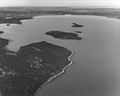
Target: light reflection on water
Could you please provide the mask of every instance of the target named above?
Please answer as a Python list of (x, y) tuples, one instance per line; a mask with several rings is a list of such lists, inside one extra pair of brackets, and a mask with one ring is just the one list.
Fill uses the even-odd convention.
[[(7, 38), (11, 40), (13, 40), (8, 47), (10, 49), (16, 51), (18, 50), (20, 46), (28, 44), (34, 42), (39, 42), (45, 40), (51, 43), (57, 44), (65, 47), (73, 51), (74, 51), (74, 56), (72, 57), (73, 65), (66, 70), (66, 73), (63, 75), (54, 80), (50, 83), (43, 87), (38, 96), (119, 96), (119, 92), (120, 86), (119, 82), (120, 78), (119, 70), (120, 66), (119, 67), (120, 61), (119, 62), (120, 52), (120, 27), (119, 29), (120, 24), (120, 20), (116, 19), (107, 18), (94, 16), (39, 16), (41, 17), (36, 17), (35, 19), (27, 21), (23, 21), (23, 25), (14, 25), (10, 26), (0, 25), (0, 29), (6, 32), (2, 35), (2, 37)], [(72, 32), (80, 30), (84, 32), (79, 36), (83, 36), (83, 40), (78, 41), (74, 40), (63, 40), (52, 38), (54, 37), (46, 36), (44, 33), (48, 31), (52, 31), (53, 30), (65, 31)], [(84, 25), (84, 28), (72, 28), (71, 26), (73, 22), (79, 23)]]

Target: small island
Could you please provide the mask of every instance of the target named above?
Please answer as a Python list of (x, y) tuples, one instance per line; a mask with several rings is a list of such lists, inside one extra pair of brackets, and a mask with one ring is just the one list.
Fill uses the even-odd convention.
[(82, 31), (73, 31), (76, 33), (82, 33)]
[(13, 55), (1, 53), (0, 56), (0, 96), (36, 96), (37, 93), (40, 88), (45, 84), (54, 78), (62, 73), (63, 73), (65, 68), (71, 65), (70, 57), (72, 56), (72, 51), (69, 50), (63, 47), (49, 43), (45, 41), (40, 41), (42, 42), (33, 43), (23, 46), (22, 45), (17, 53), (16, 51), (16, 55)]
[(75, 23), (71, 23), (73, 24), (72, 27), (83, 27), (85, 26)]
[(49, 35), (55, 38), (63, 39), (70, 40), (81, 40), (82, 38), (78, 36), (78, 34), (73, 33), (69, 32), (57, 31), (49, 31), (44, 34)]

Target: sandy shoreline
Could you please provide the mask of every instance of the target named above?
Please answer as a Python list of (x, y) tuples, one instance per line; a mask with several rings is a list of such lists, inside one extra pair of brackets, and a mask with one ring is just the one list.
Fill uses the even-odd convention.
[(63, 68), (61, 72), (54, 76), (49, 79), (47, 79), (49, 80), (45, 82), (37, 91), (34, 96), (38, 96), (37, 95), (41, 88), (47, 84), (48, 83), (49, 83), (54, 79), (60, 75), (61, 75), (65, 72), (66, 68), (67, 68), (72, 65), (72, 62), (70, 58), (73, 56), (73, 51), (71, 51), (71, 54), (68, 58), (68, 59), (70, 62), (68, 65)]

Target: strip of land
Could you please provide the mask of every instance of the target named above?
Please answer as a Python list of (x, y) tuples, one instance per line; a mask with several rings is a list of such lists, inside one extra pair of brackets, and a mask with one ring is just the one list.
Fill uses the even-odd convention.
[(118, 8), (106, 8), (104, 7), (102, 8), (103, 7), (99, 8), (97, 7), (93, 8), (89, 7), (85, 8), (81, 7), (27, 7), (21, 6), (23, 7), (1, 7), (0, 10), (0, 19), (8, 17), (7, 18), (11, 17), (14, 18), (18, 17), (16, 18), (30, 18), (35, 16), (46, 15), (67, 15), (65, 14), (74, 15), (88, 15), (103, 16), (112, 18), (116, 18), (120, 19), (120, 9)]
[(70, 60), (72, 53), (71, 51), (63, 47), (49, 43), (45, 41), (41, 41), (43, 42), (32, 43), (28, 45), (22, 46), (20, 48), (18, 52), (14, 55), (7, 54), (4, 52), (0, 54), (0, 90), (1, 96), (34, 96), (39, 88), (47, 82), (48, 82), (62, 73), (66, 67), (70, 66), (72, 62)]

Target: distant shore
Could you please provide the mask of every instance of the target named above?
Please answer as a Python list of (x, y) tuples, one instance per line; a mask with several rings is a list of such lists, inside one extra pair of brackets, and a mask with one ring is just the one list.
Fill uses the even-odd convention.
[(120, 19), (120, 9), (118, 8), (103, 8), (105, 7), (100, 8), (94, 7), (96, 8), (90, 8), (88, 7), (84, 8), (80, 7), (82, 8), (78, 7), (74, 8), (75, 7), (61, 7), (63, 6), (57, 7), (53, 6), (49, 7), (45, 6), (47, 7), (31, 7), (33, 6), (29, 7), (31, 6), (27, 7), (22, 6), (20, 7), (1, 7), (0, 10), (0, 19), (4, 19), (6, 18), (8, 19), (13, 18), (18, 19), (31, 18), (35, 16), (50, 15), (87, 15), (102, 16), (111, 18), (115, 18)]

